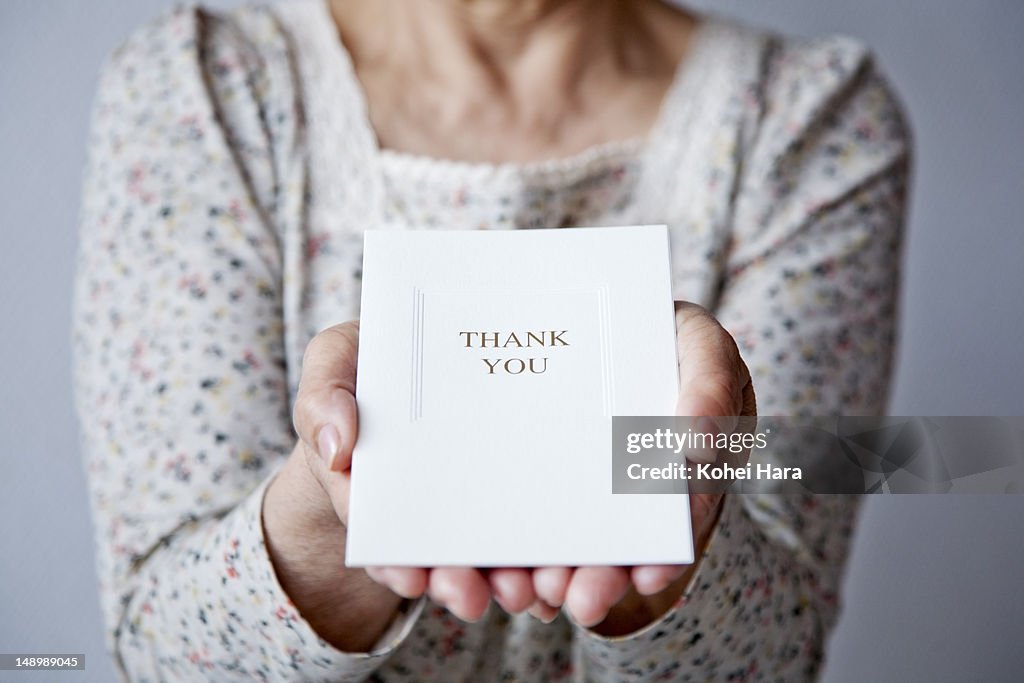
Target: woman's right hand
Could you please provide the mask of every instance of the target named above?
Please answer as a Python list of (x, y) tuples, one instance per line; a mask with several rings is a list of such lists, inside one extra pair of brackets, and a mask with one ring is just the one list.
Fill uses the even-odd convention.
[[(345, 527), (347, 523), (352, 452), (358, 432), (358, 414), (355, 395), (359, 325), (354, 321), (327, 328), (308, 343), (292, 418), (300, 440), (288, 462), (269, 487), (264, 503), (264, 524), (271, 555), (281, 583), (303, 615), (322, 636), (340, 648), (361, 651), (375, 642), (362, 634), (380, 635), (397, 607), (400, 597), (415, 598), (425, 593), (463, 620), (476, 620), (484, 613), (492, 596), (509, 612), (521, 612), (535, 601), (532, 578), (526, 569), (502, 569), (486, 572), (466, 567), (418, 568), (377, 567), (360, 570), (344, 567)], [(339, 600), (323, 599), (335, 595)]]
[[(354, 394), (358, 341), (358, 322), (351, 322), (327, 328), (308, 344), (292, 418), (300, 438), (289, 458), (268, 486), (261, 510), (267, 548), (279, 582), (300, 613), (321, 637), (345, 652), (366, 652), (372, 647), (393, 618), (403, 595), (415, 596), (424, 589), (411, 584), (399, 584), (396, 592), (370, 579), (364, 571), (344, 567), (352, 447), (356, 439), (358, 421)], [(417, 579), (412, 573), (402, 578)]]

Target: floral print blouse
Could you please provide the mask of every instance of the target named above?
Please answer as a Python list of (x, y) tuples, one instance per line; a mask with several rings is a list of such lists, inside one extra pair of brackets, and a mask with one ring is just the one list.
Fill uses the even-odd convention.
[(717, 527), (684, 597), (659, 620), (626, 637), (605, 638), (561, 615), (550, 625), (491, 606), (478, 623), (464, 623), (426, 599), (408, 603), (370, 653), (342, 653), (317, 636), (277, 582), (262, 536), (261, 502), (267, 484), (295, 445), (290, 417), (304, 346), (319, 329), (358, 316), (362, 232), (368, 227), (496, 229), (650, 223), (670, 225), (675, 295), (710, 308), (735, 337), (753, 375), (761, 414), (871, 414), (884, 410), (893, 344), (909, 138), (897, 105), (863, 45), (846, 38), (788, 40), (713, 17), (704, 18), (648, 137), (599, 146), (572, 157), (527, 164), (466, 163), (410, 156), (378, 148), (357, 78), (322, 0), (301, 1), (220, 13), (182, 6), (139, 29), (111, 58), (102, 75), (94, 112), (84, 192), (74, 320), (76, 395), (95, 524), (101, 597), (110, 649), (121, 673), (132, 680), (491, 681), (792, 681), (815, 676), (836, 614), (840, 575), (855, 522), (855, 497), (738, 494), (727, 498)]

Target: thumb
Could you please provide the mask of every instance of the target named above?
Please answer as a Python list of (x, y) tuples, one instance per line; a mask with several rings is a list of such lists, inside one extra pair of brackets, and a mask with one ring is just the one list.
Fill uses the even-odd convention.
[(679, 361), (679, 394), (676, 414), (688, 416), (739, 416), (745, 413), (744, 391), (751, 383), (750, 375), (733, 338), (710, 313), (701, 307), (691, 303), (677, 302), (677, 342)]
[(355, 394), (359, 326), (357, 320), (326, 328), (313, 338), (308, 345), (303, 360), (302, 374), (293, 412), (294, 425), (299, 437), (306, 447), (317, 453), (328, 470), (343, 471), (349, 468), (358, 429), (358, 420)]
[[(679, 365), (679, 393), (676, 410), (676, 415), (696, 418), (693, 428), (699, 433), (712, 435), (729, 434), (736, 430), (741, 416), (750, 417), (756, 416), (756, 406), (750, 374), (732, 337), (711, 314), (701, 307), (690, 303), (678, 302), (676, 316)], [(692, 460), (713, 461), (717, 456), (717, 450), (697, 448), (687, 454)]]

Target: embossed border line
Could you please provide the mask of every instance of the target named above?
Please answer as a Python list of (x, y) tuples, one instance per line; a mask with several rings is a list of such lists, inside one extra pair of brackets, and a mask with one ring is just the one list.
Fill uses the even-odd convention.
[(411, 379), (410, 412), (410, 421), (417, 421), (422, 415), (423, 331), (424, 293), (418, 288), (413, 288), (412, 326)]
[(610, 294), (608, 285), (597, 287), (599, 325), (600, 333), (602, 372), (603, 405), (605, 417), (614, 415), (614, 370), (610, 315)]

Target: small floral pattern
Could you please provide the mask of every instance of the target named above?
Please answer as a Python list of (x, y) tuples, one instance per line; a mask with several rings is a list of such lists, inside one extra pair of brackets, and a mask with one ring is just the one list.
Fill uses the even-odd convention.
[(676, 297), (709, 306), (736, 338), (753, 375), (762, 414), (874, 414), (884, 409), (893, 345), (908, 143), (899, 109), (863, 45), (848, 39), (788, 40), (716, 19), (705, 20), (649, 138), (598, 147), (570, 158), (532, 164), (488, 165), (419, 158), (377, 149), (353, 71), (321, 0), (304, 1), (221, 14), (181, 7), (141, 28), (111, 57), (98, 89), (84, 192), (75, 310), (76, 396), (95, 521), (100, 587), (110, 649), (122, 674), (131, 680), (506, 681), (786, 681), (813, 678), (821, 664), (858, 503), (853, 497), (748, 495), (727, 497), (718, 526), (684, 598), (658, 621), (627, 637), (604, 638), (562, 616), (550, 626), (491, 607), (483, 621), (467, 625), (425, 599), (407, 604), (371, 653), (342, 653), (319, 638), (278, 585), (262, 539), (262, 492), (295, 443), (289, 417), (305, 345), (317, 329), (358, 316), (362, 231), (369, 227), (501, 229), (666, 222), (670, 227)]

